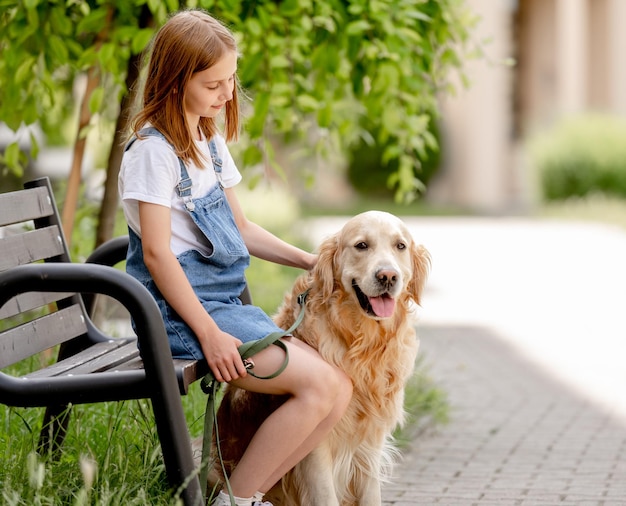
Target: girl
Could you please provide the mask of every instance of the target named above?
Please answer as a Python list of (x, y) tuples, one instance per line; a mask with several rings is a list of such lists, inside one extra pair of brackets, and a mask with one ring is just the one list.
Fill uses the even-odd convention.
[[(238, 298), (245, 286), (244, 271), (249, 263), (249, 254), (284, 265), (310, 270), (316, 263), (316, 256), (288, 244), (246, 218), (232, 188), (242, 179), (225, 143), (236, 138), (239, 123), (236, 74), (238, 54), (232, 33), (212, 17), (200, 10), (187, 10), (173, 15), (154, 38), (143, 95), (143, 107), (133, 120), (134, 137), (124, 155), (118, 184), (131, 237), (126, 269), (152, 292), (162, 312), (174, 357), (206, 359), (215, 378), (255, 392), (286, 395), (288, 399), (260, 427), (229, 480), (238, 505), (272, 506), (262, 500), (263, 494), (319, 443), (344, 413), (352, 393), (352, 384), (342, 372), (322, 360), (315, 351), (293, 337), (283, 338), (291, 357), (286, 370), (271, 380), (260, 380), (247, 373), (237, 349), (245, 341), (257, 339), (280, 329), (257, 307), (241, 304)], [(284, 353), (279, 347), (270, 346), (253, 357), (257, 374), (270, 375), (283, 363)], [(212, 505), (231, 505), (228, 495), (222, 490)], [(225, 138), (218, 133), (216, 118), (223, 112)]]

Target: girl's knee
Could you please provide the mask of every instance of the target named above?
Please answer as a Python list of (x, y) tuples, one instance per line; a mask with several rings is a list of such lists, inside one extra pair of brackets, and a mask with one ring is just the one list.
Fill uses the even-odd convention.
[(351, 379), (341, 370), (334, 366), (328, 364), (327, 370), (323, 374), (319, 375), (316, 381), (318, 382), (317, 388), (321, 390), (320, 394), (328, 403), (329, 412), (338, 410), (342, 412), (346, 409), (349, 402), (352, 396), (353, 386)]
[(289, 364), (300, 371), (298, 380), (291, 385), (295, 388), (293, 394), (305, 399), (312, 404), (311, 409), (319, 411), (323, 418), (332, 413), (342, 415), (351, 400), (353, 389), (353, 383), (346, 373), (334, 365), (326, 361), (319, 355), (307, 353), (306, 355), (294, 354), (294, 360)]
[(353, 386), (352, 381), (345, 372), (337, 368), (338, 367), (331, 366), (331, 371), (327, 376), (333, 384), (337, 397), (346, 397), (350, 398), (352, 394)]

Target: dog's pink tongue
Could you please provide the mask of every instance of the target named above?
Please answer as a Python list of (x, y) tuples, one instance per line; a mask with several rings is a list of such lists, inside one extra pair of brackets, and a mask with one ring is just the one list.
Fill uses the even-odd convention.
[(395, 305), (395, 300), (387, 295), (382, 296), (374, 297), (369, 297), (369, 301), (375, 314), (379, 317), (391, 317), (393, 313)]

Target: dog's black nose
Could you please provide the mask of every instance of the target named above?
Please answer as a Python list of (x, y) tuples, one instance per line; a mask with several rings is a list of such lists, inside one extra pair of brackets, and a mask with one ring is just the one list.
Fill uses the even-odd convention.
[(385, 287), (390, 288), (394, 285), (397, 280), (398, 272), (393, 269), (388, 268), (384, 268), (376, 271), (376, 277), (380, 284), (384, 285)]

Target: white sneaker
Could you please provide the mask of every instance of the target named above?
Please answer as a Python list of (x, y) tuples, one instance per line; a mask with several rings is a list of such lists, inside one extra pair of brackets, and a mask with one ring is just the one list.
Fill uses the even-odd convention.
[[(220, 492), (215, 498), (211, 504), (210, 506), (231, 506), (231, 504), (230, 497), (222, 492)], [(240, 504), (240, 503), (236, 501), (236, 504)]]
[[(221, 493), (215, 498), (211, 504), (211, 506), (231, 506), (230, 497), (229, 499), (228, 495)], [(250, 501), (250, 506), (274, 506), (269, 502), (264, 502), (256, 500)], [(236, 503), (240, 504), (241, 499)]]
[(219, 496), (218, 496), (212, 501), (210, 506), (230, 506), (230, 501), (226, 502), (226, 500), (225, 500)]
[(251, 506), (273, 506), (272, 502), (267, 501), (263, 501), (264, 495), (262, 492), (258, 491), (253, 495)]

